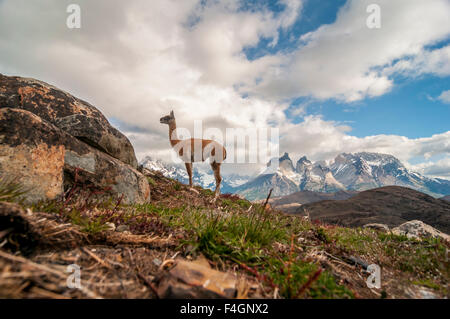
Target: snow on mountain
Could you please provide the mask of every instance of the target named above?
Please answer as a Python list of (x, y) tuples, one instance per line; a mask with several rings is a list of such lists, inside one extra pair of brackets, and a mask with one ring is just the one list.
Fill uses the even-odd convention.
[(412, 188), (436, 197), (442, 196), (450, 193), (450, 181), (441, 179), (429, 178), (408, 170), (398, 159), (391, 155), (375, 153), (361, 152), (352, 154), (343, 153), (338, 155), (329, 166), (324, 162), (312, 162), (304, 156), (298, 160), (294, 169), (292, 161), (287, 153), (279, 158), (279, 166), (275, 171), (267, 169), (256, 178), (234, 189), (234, 191), (252, 200), (265, 198), (270, 188), (274, 188), (273, 196), (283, 196), (301, 190), (305, 190), (328, 193), (343, 190), (350, 190), (361, 191), (384, 186), (395, 185)]
[[(187, 172), (185, 168), (184, 164), (172, 164), (164, 162), (158, 159), (154, 159), (148, 155), (139, 163), (149, 170), (161, 172), (166, 177), (177, 180), (182, 183), (187, 184), (189, 181)], [(194, 185), (198, 185), (206, 189), (215, 189), (215, 179), (212, 170), (202, 170), (197, 168), (194, 163), (193, 172), (193, 181)], [(223, 175), (223, 178), (221, 188), (221, 192), (224, 193), (230, 192), (235, 188), (249, 181), (250, 177), (248, 176), (235, 174)]]

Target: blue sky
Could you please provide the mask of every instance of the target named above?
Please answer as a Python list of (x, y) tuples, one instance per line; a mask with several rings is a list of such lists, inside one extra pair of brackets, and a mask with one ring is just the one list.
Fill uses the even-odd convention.
[[(416, 79), (400, 79), (394, 78), (396, 85), (391, 91), (382, 96), (351, 103), (338, 102), (334, 100), (312, 102), (307, 107), (307, 114), (322, 114), (325, 120), (334, 120), (350, 126), (352, 135), (363, 137), (368, 135), (387, 134), (401, 135), (411, 138), (417, 138), (445, 132), (450, 129), (450, 106), (435, 98), (450, 87), (450, 81), (448, 77), (444, 78), (432, 76), (424, 76)], [(298, 99), (293, 104), (304, 102), (309, 99)], [(301, 117), (297, 117), (297, 121), (302, 121)]]
[[(405, 77), (400, 75), (391, 77), (396, 85), (388, 92), (379, 97), (367, 98), (358, 102), (347, 103), (333, 99), (319, 100), (307, 97), (301, 97), (293, 99), (286, 115), (291, 117), (295, 123), (301, 122), (306, 114), (322, 115), (324, 120), (335, 121), (350, 126), (352, 135), (359, 137), (381, 134), (392, 134), (415, 138), (441, 133), (450, 130), (450, 105), (436, 98), (443, 92), (450, 89), (450, 78), (430, 75), (423, 75), (416, 77)], [(301, 16), (292, 27), (285, 31), (281, 30), (278, 44), (270, 47), (271, 39), (262, 39), (258, 45), (243, 50), (249, 60), (252, 60), (270, 53), (294, 51), (298, 47), (296, 39), (307, 33), (315, 30), (323, 25), (333, 23), (340, 8), (346, 4), (346, 0), (326, 1), (314, 1), (308, 0), (303, 3)], [(282, 10), (284, 6), (277, 1), (262, 1), (262, 3), (275, 12)], [(305, 112), (298, 116), (292, 117), (290, 110), (296, 109), (299, 105), (305, 107)], [(430, 47), (434, 49), (444, 47), (450, 43), (448, 39)], [(254, 7), (254, 3), (247, 3), (247, 9)], [(261, 0), (257, 2), (257, 6), (261, 5)]]

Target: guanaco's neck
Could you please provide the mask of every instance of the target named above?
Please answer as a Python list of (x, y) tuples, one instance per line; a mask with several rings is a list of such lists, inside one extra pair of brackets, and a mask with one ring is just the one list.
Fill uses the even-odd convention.
[(169, 137), (170, 143), (172, 147), (176, 145), (179, 142), (176, 130), (176, 121), (174, 120), (169, 123)]

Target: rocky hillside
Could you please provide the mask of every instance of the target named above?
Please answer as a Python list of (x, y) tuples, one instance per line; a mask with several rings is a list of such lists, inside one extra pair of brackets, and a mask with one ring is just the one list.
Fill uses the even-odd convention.
[(312, 162), (305, 157), (300, 158), (295, 166), (287, 153), (279, 158), (279, 168), (275, 171), (271, 171), (267, 163), (268, 169), (254, 179), (234, 189), (233, 192), (240, 194), (251, 200), (263, 199), (268, 190), (274, 188), (274, 196), (284, 196), (296, 192), (305, 190), (310, 191), (332, 193), (342, 190), (351, 191), (362, 191), (374, 188), (392, 185), (408, 187), (428, 194), (435, 197), (440, 197), (450, 192), (450, 181), (436, 178), (429, 178), (409, 170), (396, 158), (387, 154), (361, 152), (353, 154), (342, 153), (335, 158), (333, 162), (328, 165), (324, 162)]
[[(15, 203), (24, 195), (15, 184), (0, 183), (0, 298), (215, 298), (219, 297), (236, 298), (435, 298), (450, 297), (447, 285), (450, 275), (446, 252), (448, 245), (443, 239), (427, 237), (416, 239), (367, 228), (354, 229), (327, 225), (280, 213), (229, 195), (222, 195), (214, 204), (212, 191), (196, 187), (197, 193), (178, 182), (156, 173), (145, 171), (152, 190), (152, 203), (127, 205), (114, 198), (106, 202), (90, 201), (91, 193), (78, 188), (71, 197), (60, 201), (54, 200), (31, 205)], [(368, 288), (366, 282), (368, 265), (375, 263), (382, 268), (381, 288)], [(81, 267), (80, 288), (67, 287), (67, 267), (74, 264)]]
[(336, 224), (354, 227), (358, 226), (362, 226), (369, 223), (381, 223), (390, 226), (397, 226), (409, 220), (420, 220), (450, 235), (450, 203), (440, 199), (436, 199), (428, 195), (408, 188), (396, 186), (388, 186), (358, 193), (350, 198), (345, 200), (327, 200), (303, 205), (297, 208), (295, 213), (304, 215), (308, 213), (312, 220), (318, 220), (332, 224)]

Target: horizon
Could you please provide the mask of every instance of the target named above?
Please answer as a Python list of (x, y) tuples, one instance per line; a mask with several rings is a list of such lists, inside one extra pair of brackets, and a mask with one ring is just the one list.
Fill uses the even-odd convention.
[[(363, 152), (345, 153), (339, 153), (336, 157), (340, 155), (355, 155), (363, 153), (380, 155), (385, 156), (392, 156), (402, 164), (409, 171), (413, 173), (417, 173), (423, 176), (433, 179), (438, 179), (450, 181), (450, 178), (432, 177), (427, 176), (406, 166), (405, 164), (396, 157), (390, 154), (385, 153), (381, 153), (371, 152), (361, 151)], [(325, 162), (326, 166), (330, 166), (335, 162), (335, 158), (328, 160), (320, 160), (314, 161), (310, 159), (307, 155), (301, 155), (295, 158), (291, 156), (288, 152), (280, 152), (280, 156), (278, 158), (284, 157), (287, 154), (293, 165), (295, 170), (296, 163), (303, 157), (315, 164), (319, 162)], [(265, 167), (258, 172), (253, 172), (250, 174), (241, 173), (241, 171), (235, 172), (227, 172), (223, 174), (226, 177), (232, 175), (237, 175), (243, 177), (249, 177), (247, 182), (251, 182), (255, 178), (261, 175), (267, 174), (271, 174), (271, 171), (263, 173), (267, 171)], [(162, 158), (157, 158), (148, 154), (137, 162), (141, 165), (149, 158), (153, 163), (159, 161), (166, 165), (171, 165), (177, 167), (183, 168), (182, 163), (171, 163), (166, 161)], [(212, 175), (213, 172), (209, 170), (209, 164), (205, 163), (197, 163), (194, 169), (206, 174)], [(380, 187), (391, 186), (398, 186), (396, 185), (386, 185)], [(268, 161), (267, 165), (270, 163)]]
[[(181, 4), (169, 1), (77, 1), (81, 9), (81, 28), (69, 29), (66, 24), (68, 16), (67, 7), (72, 1), (47, 0), (31, 3), (25, 0), (0, 0), (0, 74), (31, 77), (50, 83), (94, 105), (104, 113), (108, 120), (130, 139), (140, 160), (146, 155), (168, 160), (172, 152), (167, 137), (167, 128), (159, 123), (159, 118), (174, 109), (180, 127), (192, 128), (194, 120), (201, 120), (204, 127), (229, 128), (280, 128), (280, 155), (286, 151), (293, 159), (306, 155), (311, 161), (330, 160), (340, 153), (372, 152), (393, 155), (409, 169), (428, 177), (450, 179), (450, 44), (449, 2), (444, 0), (428, 1), (377, 1), (380, 11), (379, 26), (368, 27), (372, 1), (318, 1), (304, 0), (256, 1), (185, 1)], [(224, 166), (224, 173), (259, 171), (262, 165), (237, 164)]]

